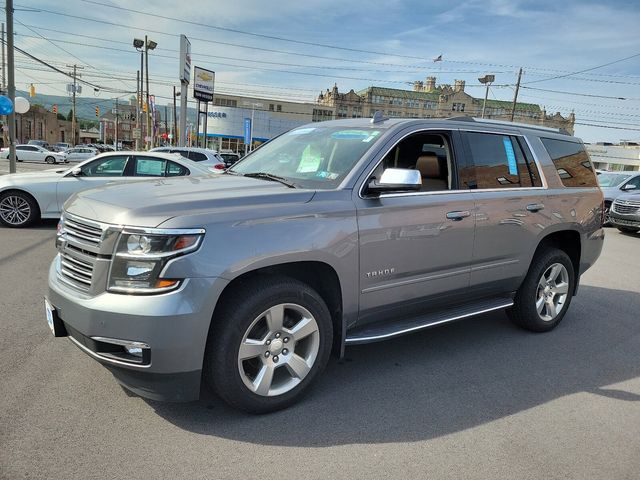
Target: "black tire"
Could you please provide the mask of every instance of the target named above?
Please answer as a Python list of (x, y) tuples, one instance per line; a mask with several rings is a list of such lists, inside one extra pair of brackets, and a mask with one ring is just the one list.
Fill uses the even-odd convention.
[(639, 228), (629, 227), (617, 227), (620, 232), (632, 234), (636, 233), (640, 230)]
[[(285, 408), (300, 400), (323, 370), (328, 362), (332, 346), (333, 332), (331, 316), (325, 303), (319, 294), (305, 283), (286, 277), (263, 275), (242, 283), (224, 299), (214, 316), (208, 339), (203, 369), (205, 382), (228, 404), (243, 411), (256, 414), (272, 412)], [(308, 372), (293, 388), (281, 394), (266, 396), (255, 393), (245, 384), (240, 370), (245, 365), (239, 361), (239, 353), (241, 344), (255, 322), (262, 318), (261, 314), (279, 304), (294, 304), (302, 307), (311, 313), (317, 324), (317, 334), (313, 334), (318, 346), (317, 354)], [(267, 359), (261, 354), (247, 361), (255, 361), (257, 372), (267, 364)], [(281, 351), (281, 365), (273, 365), (274, 371), (281, 367), (286, 368), (281, 373), (293, 376), (285, 363), (285, 351)], [(304, 340), (298, 343), (293, 343), (290, 356), (296, 355), (298, 344), (303, 346)], [(278, 361), (278, 352), (271, 355), (271, 361)], [(269, 338), (268, 332), (265, 338)]]
[(612, 225), (610, 221), (610, 211), (612, 203), (612, 202), (605, 201), (604, 204), (604, 214), (603, 227), (608, 227)]
[[(575, 273), (570, 257), (563, 251), (553, 247), (548, 247), (537, 253), (533, 259), (526, 277), (516, 294), (513, 307), (506, 311), (512, 322), (521, 327), (534, 332), (545, 332), (553, 329), (561, 322), (569, 307), (573, 294), (575, 283)], [(540, 299), (539, 294), (545, 291), (538, 288), (543, 275), (555, 264), (561, 264), (566, 270), (568, 281), (567, 291), (560, 310), (554, 318), (544, 320), (536, 307), (536, 302)]]
[[(38, 205), (34, 198), (28, 194), (20, 191), (5, 191), (0, 196), (0, 224), (7, 227), (14, 228), (21, 228), (26, 227), (32, 224), (40, 218), (40, 213)], [(22, 221), (21, 219), (13, 217), (11, 213), (7, 211), (7, 208), (20, 205), (23, 206), (22, 212), (28, 212), (26, 218)]]
[(55, 164), (56, 162), (56, 161), (55, 157), (51, 156), (47, 156), (45, 159), (45, 162), (48, 164)]

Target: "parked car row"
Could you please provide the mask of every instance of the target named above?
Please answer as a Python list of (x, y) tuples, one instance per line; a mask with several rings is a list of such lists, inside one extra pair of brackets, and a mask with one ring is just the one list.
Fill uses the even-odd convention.
[[(16, 146), (16, 160), (20, 162), (25, 161), (30, 161), (43, 162), (51, 164), (62, 163), (67, 163), (68, 161), (66, 153), (62, 152), (54, 152), (42, 146), (33, 144), (20, 144)], [(0, 150), (0, 158), (9, 159), (9, 148), (7, 147)]]
[(625, 193), (636, 189), (640, 190), (640, 172), (634, 171), (622, 171), (618, 172), (601, 172), (597, 177), (599, 185), (604, 195), (605, 211), (604, 225), (609, 227), (612, 223), (611, 220), (611, 207), (615, 200), (621, 195)]
[(156, 152), (105, 152), (70, 168), (5, 175), (0, 177), (0, 224), (10, 227), (26, 227), (41, 218), (59, 218), (63, 203), (73, 194), (85, 189), (99, 187), (111, 182), (129, 182), (158, 177), (189, 176), (202, 176), (213, 175), (212, 171), (179, 155)]

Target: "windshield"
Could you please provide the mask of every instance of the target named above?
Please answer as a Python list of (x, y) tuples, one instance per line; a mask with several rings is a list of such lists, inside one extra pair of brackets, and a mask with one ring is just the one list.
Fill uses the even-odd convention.
[(613, 187), (617, 186), (630, 177), (632, 175), (612, 174), (603, 173), (597, 176), (598, 182), (601, 187)]
[(363, 128), (327, 127), (320, 126), (316, 127), (305, 127), (292, 130), (270, 141), (234, 165), (229, 171), (243, 174), (264, 173), (283, 178), (305, 188), (331, 189), (336, 187), (364, 154), (380, 136), (381, 132), (380, 128)]

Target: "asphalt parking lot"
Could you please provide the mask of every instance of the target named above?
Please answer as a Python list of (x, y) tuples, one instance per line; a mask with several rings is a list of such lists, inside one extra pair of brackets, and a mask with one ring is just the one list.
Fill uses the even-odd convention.
[(269, 479), (397, 478), (632, 479), (640, 472), (640, 235), (625, 235), (608, 228), (604, 251), (597, 265), (584, 276), (581, 288), (561, 326), (549, 334), (532, 334), (511, 326), (504, 313), (494, 313), (386, 342), (348, 348), (345, 360), (334, 359), (311, 395), (291, 409), (266, 416), (249, 416), (232, 410), (210, 394), (194, 404), (165, 404), (141, 399), (120, 388), (108, 372), (65, 339), (53, 339), (45, 322), (43, 303), (48, 265), (54, 254), (55, 222), (50, 221), (25, 230), (0, 229), (0, 479), (146, 478)]

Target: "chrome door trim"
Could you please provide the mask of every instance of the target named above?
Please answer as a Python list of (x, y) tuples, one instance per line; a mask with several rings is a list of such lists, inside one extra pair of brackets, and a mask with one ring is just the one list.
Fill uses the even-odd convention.
[(439, 274), (423, 276), (418, 278), (414, 278), (406, 280), (391, 282), (366, 288), (361, 291), (362, 294), (372, 292), (411, 284), (424, 282), (444, 278), (450, 277), (462, 274), (468, 274), (472, 270), (469, 268)]

